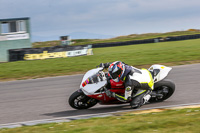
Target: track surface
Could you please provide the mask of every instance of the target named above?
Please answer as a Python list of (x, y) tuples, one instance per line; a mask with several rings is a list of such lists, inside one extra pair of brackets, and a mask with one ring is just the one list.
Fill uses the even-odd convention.
[[(80, 115), (89, 114), (103, 113), (130, 109), (128, 104), (122, 105), (107, 106), (99, 105), (87, 110), (75, 110), (71, 108), (68, 104), (67, 100), (71, 94), (79, 88), (79, 85), (83, 75), (74, 75), (72, 76), (64, 76), (58, 77), (37, 79), (16, 81), (0, 82), (0, 124), (28, 121), (44, 119), (49, 119), (59, 117), (63, 117)], [(171, 79), (175, 82), (176, 86), (176, 90), (173, 96), (164, 102), (144, 105), (144, 106), (140, 108), (146, 108), (164, 106), (182, 104), (196, 103), (200, 103), (200, 64), (192, 64), (192, 65), (174, 66), (172, 70), (167, 78)]]

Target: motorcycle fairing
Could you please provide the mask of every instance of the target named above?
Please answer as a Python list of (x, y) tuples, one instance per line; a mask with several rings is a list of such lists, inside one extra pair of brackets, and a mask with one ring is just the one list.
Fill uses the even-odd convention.
[(107, 81), (105, 80), (103, 81), (101, 81), (97, 83), (92, 84), (88, 84), (84, 87), (81, 87), (83, 91), (86, 95), (91, 95), (95, 93), (95, 92), (106, 85)]
[[(115, 98), (113, 97), (108, 97), (105, 92), (99, 92), (101, 93), (97, 93), (89, 95), (88, 96), (90, 97), (98, 100), (101, 101), (101, 104), (107, 103), (107, 104), (111, 103), (110, 104), (114, 102), (115, 103), (122, 103)], [(110, 91), (114, 92), (120, 95), (123, 95), (125, 91), (125, 89), (120, 89), (114, 88), (116, 89), (110, 89)]]
[[(102, 73), (100, 72), (104, 69), (101, 67), (97, 68), (96, 68), (89, 71), (85, 74), (82, 81), (80, 85), (80, 87), (86, 95), (91, 95), (93, 94), (98, 90), (107, 84), (107, 81), (104, 73)], [(101, 74), (101, 78), (98, 82), (92, 83), (86, 83), (85, 85), (85, 81), (86, 81), (96, 74), (98, 73)]]
[(155, 64), (157, 65), (152, 65), (148, 70), (152, 73), (154, 74), (154, 83), (155, 83), (164, 79), (168, 74), (171, 70), (173, 68), (162, 65), (159, 65)]
[(103, 67), (98, 67), (100, 68), (97, 68), (90, 70), (87, 72), (86, 73), (83, 78), (81, 83), (80, 88), (82, 88), (82, 83), (86, 81), (86, 79), (87, 79), (91, 76), (97, 73), (102, 70), (103, 70)]

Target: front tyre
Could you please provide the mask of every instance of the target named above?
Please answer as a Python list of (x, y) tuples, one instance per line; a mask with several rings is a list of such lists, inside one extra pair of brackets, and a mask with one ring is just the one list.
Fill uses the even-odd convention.
[(68, 102), (71, 107), (75, 109), (87, 109), (97, 104), (99, 102), (95, 99), (91, 98), (87, 96), (81, 91), (77, 91), (73, 93), (69, 98)]

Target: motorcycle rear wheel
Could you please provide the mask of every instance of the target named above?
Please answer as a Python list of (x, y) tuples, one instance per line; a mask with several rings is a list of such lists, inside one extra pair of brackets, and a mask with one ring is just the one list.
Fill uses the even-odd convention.
[(170, 97), (171, 97), (175, 90), (175, 86), (174, 82), (168, 79), (165, 79), (161, 81), (157, 83), (155, 83), (155, 84), (153, 92), (155, 92), (157, 94), (161, 94), (162, 97), (156, 96), (158, 97), (153, 97), (149, 100), (150, 104), (152, 102), (161, 102), (169, 98)]
[(77, 109), (87, 109), (96, 105), (98, 102), (96, 99), (91, 98), (87, 96), (81, 91), (77, 91), (73, 93), (70, 97), (68, 101), (69, 104), (72, 108)]

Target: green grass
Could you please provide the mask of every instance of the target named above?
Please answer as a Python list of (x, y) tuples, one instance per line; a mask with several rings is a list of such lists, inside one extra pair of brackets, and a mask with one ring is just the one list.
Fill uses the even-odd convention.
[[(194, 31), (178, 31), (163, 33), (154, 33), (138, 34), (133, 34), (124, 36), (114, 37), (116, 38), (104, 39), (74, 39), (71, 41), (76, 42), (72, 45), (80, 45), (93, 44), (98, 43), (115, 42), (120, 42), (129, 41), (138, 40), (149, 39), (161, 37), (159, 38), (165, 38), (171, 36), (176, 36), (187, 35), (200, 34), (200, 31), (198, 30)], [(60, 41), (56, 40), (54, 41), (40, 42), (36, 42), (32, 44), (34, 48), (43, 47), (48, 47), (60, 45)]]
[(11, 129), (0, 129), (0, 133), (103, 133), (101, 132), (108, 133), (144, 133), (199, 133), (200, 129), (200, 108), (195, 108), (191, 109), (187, 108), (189, 109), (180, 109), (164, 111), (159, 113), (138, 114), (128, 113), (124, 115), (101, 118), (96, 118), (81, 120), (75, 120), (70, 122), (64, 123), (59, 123), (43, 124), (32, 126), (23, 127)]
[(196, 39), (192, 40), (180, 41), (169, 42), (155, 43), (125, 46), (113, 47), (101, 48), (97, 48), (93, 49), (94, 55), (88, 56), (83, 56), (67, 58), (51, 59), (43, 60), (27, 61), (23, 61), (4, 63), (0, 63), (0, 80), (22, 79), (43, 77), (52, 76), (72, 74), (81, 73), (93, 68), (102, 62), (110, 62), (118, 60), (122, 61), (130, 65), (137, 66), (145, 65), (150, 64), (161, 63), (159, 64), (172, 63), (169, 65), (176, 65), (181, 62), (197, 60), (198, 62), (200, 59), (200, 39)]
[(40, 42), (36, 42), (32, 43), (33, 48), (38, 48), (45, 47), (49, 47), (56, 46), (61, 44), (61, 42), (57, 40), (52, 41)]

